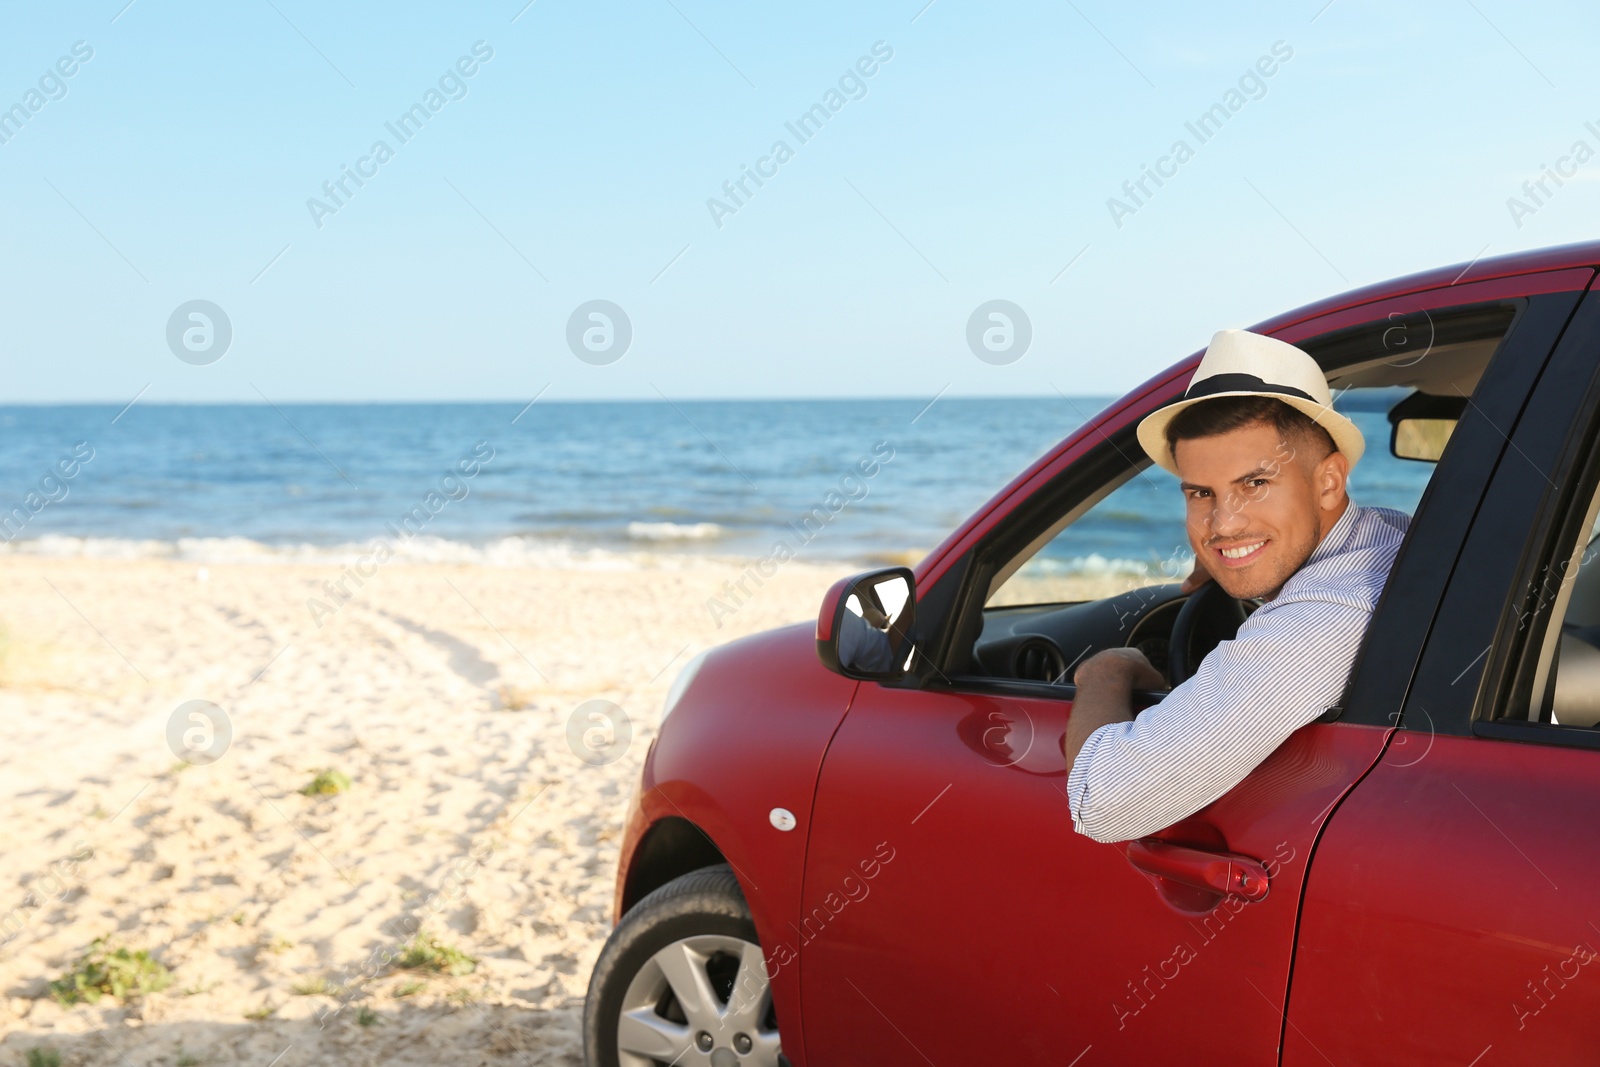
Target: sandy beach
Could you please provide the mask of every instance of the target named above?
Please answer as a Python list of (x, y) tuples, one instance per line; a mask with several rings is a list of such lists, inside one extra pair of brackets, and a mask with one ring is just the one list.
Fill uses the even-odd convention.
[[(792, 561), (717, 626), (705, 603), (743, 570), (742, 562), (668, 557), (546, 569), (389, 562), (339, 602), (326, 589), (345, 572), (338, 563), (239, 564), (15, 557), (0, 558), (0, 705), (9, 741), (0, 757), (0, 1047), (3, 1063), (25, 1063), (30, 1049), (53, 1050), (64, 1064), (580, 1064), (579, 1018), (590, 967), (608, 933), (619, 824), (676, 668), (704, 647), (810, 615), (841, 566)], [(110, 949), (146, 950), (171, 974), (167, 988), (141, 997), (62, 1005), (50, 992), (100, 937)], [(632, 742), (601, 767), (586, 763), (569, 743), (568, 720), (579, 705), (598, 698), (619, 705), (631, 721)], [(175, 712), (214, 703), (233, 736), (215, 762), (190, 763), (220, 746), (216, 721)], [(331, 796), (302, 793), (324, 770), (350, 785)], [(415, 967), (396, 966), (418, 939), (434, 949)]]

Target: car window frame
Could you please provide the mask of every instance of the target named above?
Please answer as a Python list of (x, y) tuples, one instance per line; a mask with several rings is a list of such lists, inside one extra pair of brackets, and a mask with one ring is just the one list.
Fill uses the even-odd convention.
[(1600, 730), (1498, 717), (1496, 710), (1527, 707), (1539, 645), (1546, 619), (1518, 634), (1517, 622), (1530, 607), (1530, 583), (1576, 531), (1596, 486), (1588, 478), (1600, 478), (1600, 410), (1600, 369), (1594, 357), (1600, 350), (1600, 290), (1589, 289), (1581, 298), (1536, 379), (1516, 423), (1506, 428), (1506, 448), (1485, 488), (1424, 649), (1399, 713), (1403, 727), (1429, 733), (1600, 748)]
[[(1424, 707), (1429, 732), (1600, 750), (1600, 729), (1509, 718), (1499, 712), (1529, 710), (1540, 652), (1557, 603), (1554, 596), (1541, 605), (1541, 577), (1560, 556), (1570, 554), (1600, 481), (1600, 314), (1600, 291), (1591, 290), (1583, 299), (1531, 395), (1522, 418), (1509, 433), (1509, 447), (1485, 496), (1457, 570), (1473, 578), (1454, 584), (1444, 619), (1433, 633), (1404, 713), (1419, 728)], [(1479, 663), (1459, 664), (1465, 649), (1484, 648)], [(1544, 480), (1529, 477), (1530, 467), (1545, 474)], [(1457, 678), (1446, 679), (1455, 658)]]
[[(1079, 508), (1113, 480), (1123, 485), (1144, 468), (1135, 457), (1144, 457), (1135, 437), (1139, 415), (1115, 430), (1097, 432), (1097, 440), (1069, 462), (1061, 471), (1019, 503), (1020, 513), (1013, 514), (962, 559), (959, 603), (950, 613), (960, 624), (944, 628), (950, 632), (946, 647), (964, 642), (969, 649), (982, 631), (984, 605), (1000, 566), (997, 561), (1023, 549), (1055, 520), (1042, 518)], [(1017, 696), (1075, 700), (1076, 686), (1071, 683), (1048, 683), (1001, 677), (976, 675), (950, 670), (948, 654), (934, 663), (931, 656), (924, 660), (932, 676), (921, 679), (929, 687)], [(1090, 418), (1088, 425), (1095, 428), (1101, 415)]]

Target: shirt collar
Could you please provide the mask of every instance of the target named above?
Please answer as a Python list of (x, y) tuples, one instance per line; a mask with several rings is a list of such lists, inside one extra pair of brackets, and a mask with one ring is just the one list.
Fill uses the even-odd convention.
[(1344, 512), (1334, 525), (1322, 539), (1302, 566), (1308, 566), (1345, 550), (1351, 540), (1358, 517), (1358, 513), (1366, 510), (1349, 501)]

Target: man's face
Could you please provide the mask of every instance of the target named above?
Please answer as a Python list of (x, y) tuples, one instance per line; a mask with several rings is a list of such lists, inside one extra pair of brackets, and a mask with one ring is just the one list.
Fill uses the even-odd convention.
[(1345, 456), (1334, 451), (1325, 458), (1303, 455), (1269, 423), (1258, 423), (1220, 435), (1179, 441), (1173, 451), (1186, 501), (1188, 535), (1197, 559), (1230, 596), (1241, 599), (1274, 596), (1307, 559), (1345, 508)]

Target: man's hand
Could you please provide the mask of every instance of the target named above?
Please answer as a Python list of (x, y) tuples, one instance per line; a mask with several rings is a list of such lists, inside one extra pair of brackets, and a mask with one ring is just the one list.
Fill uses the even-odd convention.
[(862, 610), (862, 616), (868, 624), (879, 630), (887, 629), (890, 620), (874, 592), (870, 590), (863, 590), (863, 595), (858, 596), (857, 601)]
[(1205, 568), (1198, 555), (1193, 569), (1180, 585), (1180, 593), (1189, 594), (1194, 592), (1207, 582), (1213, 580)]
[(1089, 736), (1097, 729), (1108, 724), (1133, 720), (1132, 694), (1135, 689), (1165, 689), (1167, 681), (1138, 649), (1114, 648), (1097, 653), (1079, 666), (1074, 676), (1077, 692), (1062, 744), (1069, 774), (1078, 755)]
[(1085, 686), (1097, 689), (1125, 684), (1128, 689), (1159, 690), (1167, 688), (1167, 681), (1139, 649), (1127, 647), (1108, 649), (1094, 655), (1080, 665), (1074, 675), (1074, 681), (1079, 686), (1079, 699)]

